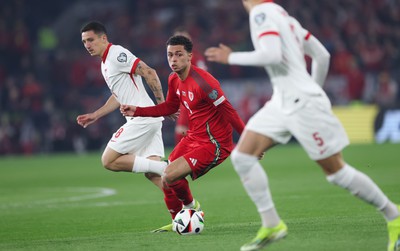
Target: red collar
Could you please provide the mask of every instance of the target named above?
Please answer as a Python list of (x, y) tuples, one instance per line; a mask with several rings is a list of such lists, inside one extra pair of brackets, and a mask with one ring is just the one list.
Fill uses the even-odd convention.
[(102, 59), (102, 61), (104, 64), (107, 57), (109, 50), (110, 46), (111, 48), (112, 43), (109, 43), (106, 49), (103, 54)]
[(262, 2), (266, 3), (273, 2), (275, 1), (271, 0), (263, 0)]

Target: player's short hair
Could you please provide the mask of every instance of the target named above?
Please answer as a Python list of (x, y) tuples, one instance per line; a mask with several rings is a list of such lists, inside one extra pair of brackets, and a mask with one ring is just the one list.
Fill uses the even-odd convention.
[(180, 35), (176, 35), (169, 38), (166, 43), (167, 46), (172, 45), (183, 45), (185, 50), (190, 53), (191, 53), (193, 48), (193, 44), (191, 40), (188, 38), (184, 36)]
[(83, 32), (89, 31), (93, 31), (94, 33), (98, 35), (101, 34), (107, 34), (106, 28), (105, 27), (101, 22), (95, 21), (91, 21), (83, 26), (80, 31)]

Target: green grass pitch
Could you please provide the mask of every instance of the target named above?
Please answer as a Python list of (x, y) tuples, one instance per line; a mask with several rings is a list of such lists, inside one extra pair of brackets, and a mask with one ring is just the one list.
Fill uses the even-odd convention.
[[(205, 230), (198, 236), (180, 236), (175, 233), (151, 234), (150, 230), (168, 223), (170, 219), (164, 205), (162, 193), (141, 175), (126, 173), (115, 173), (105, 170), (100, 164), (100, 152), (82, 156), (74, 155), (57, 155), (26, 157), (0, 157), (0, 250), (139, 250), (205, 250), (209, 251), (238, 250), (242, 244), (254, 236), (259, 227), (259, 218), (255, 208), (245, 192), (229, 160), (194, 182), (190, 182), (194, 196), (201, 202), (205, 215)], [(328, 183), (319, 167), (307, 157), (304, 151), (296, 144), (279, 146), (267, 153), (262, 163), (268, 174), (273, 197), (278, 211), (289, 227), (289, 235), (283, 240), (265, 249), (272, 251), (286, 250), (307, 251), (373, 251), (386, 250), (387, 238), (386, 225), (382, 216), (372, 207), (355, 198), (345, 191)], [(345, 149), (344, 154), (347, 161), (370, 176), (394, 202), (400, 203), (400, 145), (374, 145), (354, 145)]]

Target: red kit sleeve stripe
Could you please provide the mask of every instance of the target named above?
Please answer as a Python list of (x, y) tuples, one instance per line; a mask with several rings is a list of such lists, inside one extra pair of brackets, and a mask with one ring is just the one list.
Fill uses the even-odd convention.
[(132, 76), (135, 72), (138, 64), (139, 64), (140, 60), (141, 59), (137, 58), (134, 63), (131, 70), (131, 72)]
[(136, 84), (134, 79), (133, 76), (134, 75), (138, 64), (139, 64), (140, 60), (141, 59), (137, 58), (134, 63), (132, 67), (130, 72), (130, 76), (137, 90), (138, 90), (138, 88), (137, 84)]
[(279, 33), (275, 31), (266, 31), (268, 32), (264, 32), (259, 35), (259, 39), (260, 38), (267, 35), (274, 35), (279, 36)]
[(309, 31), (304, 38), (306, 40), (308, 40), (310, 38), (311, 34)]
[(103, 54), (102, 58), (102, 62), (105, 63), (107, 56), (109, 52), (109, 50), (112, 45), (112, 43), (109, 43), (106, 49)]

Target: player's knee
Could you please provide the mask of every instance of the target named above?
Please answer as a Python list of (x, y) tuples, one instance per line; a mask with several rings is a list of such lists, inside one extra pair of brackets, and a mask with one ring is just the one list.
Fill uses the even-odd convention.
[(257, 157), (247, 154), (239, 152), (237, 149), (234, 149), (231, 154), (231, 160), (233, 164), (234, 168), (239, 174), (243, 173), (247, 173), (255, 164), (258, 160)]
[(171, 175), (166, 174), (166, 175), (163, 176), (163, 183), (167, 184), (168, 186), (172, 184), (176, 181)]
[(116, 171), (117, 170), (113, 169), (112, 161), (110, 159), (103, 155), (101, 159), (101, 160), (103, 167), (107, 169), (108, 170), (112, 171)]
[(157, 178), (161, 177), (157, 174), (153, 173), (144, 173), (144, 175), (147, 179), (151, 181), (156, 178)]

